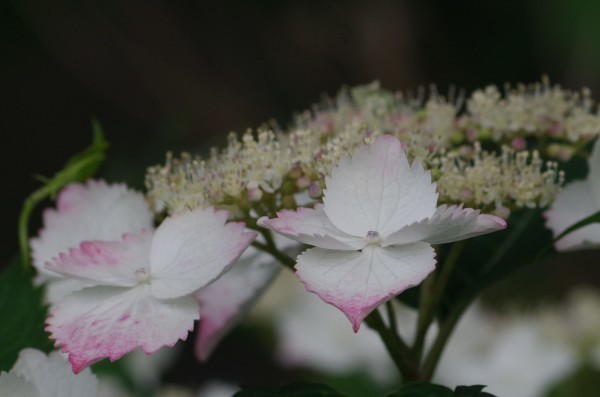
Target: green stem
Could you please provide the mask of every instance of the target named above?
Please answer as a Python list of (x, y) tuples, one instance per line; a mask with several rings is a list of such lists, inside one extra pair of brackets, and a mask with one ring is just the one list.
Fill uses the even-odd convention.
[(25, 201), (19, 217), (18, 226), (18, 232), (21, 258), (21, 262), (24, 269), (28, 269), (30, 264), (30, 252), (28, 227), (31, 214), (37, 205), (39, 203), (51, 194), (52, 192), (47, 184), (30, 195)]
[(253, 241), (251, 245), (258, 249), (270, 254), (276, 259), (283, 265), (294, 271), (294, 267), (296, 263), (296, 260), (278, 250), (271, 235), (269, 230), (263, 229), (259, 231), (265, 239), (266, 243), (262, 243), (257, 241)]
[(464, 311), (469, 305), (472, 300), (472, 296), (468, 298), (464, 299), (453, 309), (448, 317), (443, 321), (435, 340), (424, 361), (421, 371), (422, 379), (427, 380), (431, 379), (447, 342), (451, 335), (457, 323), (460, 319)]
[[(429, 380), (433, 375), (446, 344), (463, 313), (477, 295), (481, 287), (465, 294), (461, 300), (455, 305), (448, 316), (441, 324), (440, 329), (432, 346), (424, 361), (421, 372), (423, 379)], [(483, 274), (493, 271), (502, 260), (513, 244), (519, 240), (529, 224), (534, 219), (535, 211), (528, 211), (510, 232), (499, 246), (496, 247), (495, 252), (481, 267)]]
[(378, 310), (375, 310), (364, 319), (367, 325), (378, 333), (384, 344), (394, 363), (400, 372), (403, 378), (403, 382), (420, 379), (417, 366), (410, 360), (411, 356), (409, 348), (398, 334), (387, 328)]
[(389, 324), (390, 331), (397, 335), (398, 335), (397, 322), (395, 312), (395, 310), (393, 306), (393, 300), (391, 300), (386, 302), (386, 307)]
[(416, 336), (415, 342), (413, 346), (413, 352), (418, 361), (421, 357), (425, 339), (429, 327), (434, 319), (437, 308), (441, 301), (444, 294), (451, 275), (457, 263), (461, 253), (465, 245), (465, 240), (454, 243), (443, 264), (440, 269), (439, 276), (435, 277), (435, 273), (431, 274), (422, 285)]

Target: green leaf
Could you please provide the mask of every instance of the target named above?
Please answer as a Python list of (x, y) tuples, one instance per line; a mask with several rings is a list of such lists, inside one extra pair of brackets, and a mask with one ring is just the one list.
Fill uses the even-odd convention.
[(388, 397), (496, 397), (491, 394), (481, 391), (486, 387), (481, 385), (465, 386), (457, 386), (454, 391), (447, 387), (427, 382), (412, 382), (414, 383), (409, 383), (402, 387), (397, 391), (387, 396)]
[(495, 397), (495, 396), (482, 390), (487, 386), (479, 385), (473, 385), (471, 386), (457, 386), (454, 392), (454, 397)]
[[(438, 318), (442, 320), (446, 318), (453, 308), (463, 302), (471, 300), (487, 287), (507, 277), (535, 261), (537, 253), (544, 249), (552, 238), (551, 232), (544, 225), (542, 210), (536, 209), (526, 209), (511, 214), (507, 222), (507, 229), (466, 240), (464, 248), (452, 275), (438, 311)], [(440, 245), (439, 263), (443, 263), (444, 258), (451, 248), (451, 244)]]
[(0, 371), (8, 371), (13, 365), (16, 360), (20, 350), (27, 347), (36, 348), (46, 352), (52, 351), (52, 344), (44, 330), (46, 314), (46, 307), (42, 305), (43, 287), (34, 287), (28, 272), (15, 259), (0, 275), (0, 333)]
[(413, 382), (407, 384), (399, 389), (399, 390), (387, 396), (388, 397), (450, 397), (454, 396), (453, 391), (447, 387), (440, 385), (433, 384), (428, 382)]
[(312, 383), (296, 383), (279, 386), (254, 386), (242, 387), (242, 391), (236, 393), (233, 397), (346, 397), (328, 386), (322, 384)]

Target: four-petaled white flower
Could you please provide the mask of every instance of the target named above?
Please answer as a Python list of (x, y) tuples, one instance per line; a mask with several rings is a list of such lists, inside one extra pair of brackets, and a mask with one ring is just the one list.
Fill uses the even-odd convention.
[(184, 340), (199, 316), (199, 304), (191, 294), (212, 282), (224, 273), (256, 236), (256, 233), (244, 232), (244, 223), (227, 223), (227, 212), (206, 208), (179, 214), (163, 221), (156, 231), (146, 231), (136, 234), (125, 234), (120, 241), (95, 241), (82, 243), (80, 248), (62, 254), (46, 266), (53, 272), (87, 281), (88, 287), (72, 293), (51, 308), (47, 329), (62, 351), (68, 353), (74, 372), (78, 371), (107, 356), (112, 362), (138, 347), (150, 354), (165, 346), (172, 346), (180, 339)]
[[(593, 214), (600, 211), (600, 145), (596, 142), (591, 155), (588, 160), (589, 173), (586, 179), (572, 182), (559, 192), (550, 208), (545, 214), (547, 227), (552, 230), (555, 237), (575, 223)], [(555, 246), (558, 251), (565, 251), (586, 248), (600, 247), (600, 224), (594, 223), (576, 230), (556, 242)]]
[(29, 348), (21, 350), (17, 361), (9, 373), (4, 372), (0, 373), (0, 396), (7, 397), (97, 397), (99, 393), (98, 379), (88, 369), (77, 375), (72, 374), (67, 361), (57, 352), (51, 353), (47, 356), (39, 350)]
[(352, 158), (343, 158), (327, 179), (323, 203), (315, 205), (314, 209), (300, 208), (296, 211), (280, 211), (275, 219), (260, 218), (258, 224), (288, 237), (316, 247), (306, 251), (297, 258), (296, 272), (308, 291), (316, 293), (326, 302), (338, 307), (350, 320), (355, 331), (359, 328), (361, 321), (379, 305), (391, 299), (410, 287), (419, 284), (435, 267), (435, 252), (431, 245), (455, 241), (506, 228), (505, 220), (491, 215), (480, 215), (478, 211), (460, 206), (437, 205), (436, 185), (431, 182), (431, 176), (417, 160), (410, 165), (399, 141), (393, 136), (385, 135), (376, 139), (373, 145), (362, 145)]
[(89, 180), (86, 184), (74, 183), (61, 190), (56, 201), (56, 209), (48, 208), (43, 211), (44, 226), (41, 230), (38, 237), (31, 239), (33, 265), (37, 268), (38, 274), (36, 282), (46, 282), (46, 300), (50, 303), (55, 303), (73, 291), (83, 288), (86, 284), (80, 280), (64, 277), (45, 268), (44, 265), (63, 252), (67, 252), (71, 248), (77, 248), (82, 241), (101, 240), (119, 240), (124, 233), (135, 233), (152, 228), (153, 216), (141, 193), (128, 189), (125, 184), (108, 184), (101, 180)]

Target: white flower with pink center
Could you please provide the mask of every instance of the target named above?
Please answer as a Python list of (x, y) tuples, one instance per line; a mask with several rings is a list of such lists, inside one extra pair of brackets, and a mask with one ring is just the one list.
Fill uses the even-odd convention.
[(429, 174), (418, 161), (409, 164), (400, 142), (393, 136), (385, 135), (376, 139), (373, 144), (361, 146), (352, 158), (343, 158), (326, 179), (326, 188), (322, 204), (315, 205), (314, 209), (300, 208), (296, 211), (280, 211), (275, 219), (260, 218), (259, 224), (295, 240), (315, 246), (297, 257), (296, 272), (308, 291), (314, 292), (326, 302), (338, 307), (350, 320), (356, 332), (366, 316), (381, 304), (393, 298), (408, 288), (419, 284), (435, 267), (435, 252), (431, 244), (447, 243), (506, 228), (505, 220), (491, 215), (480, 215), (478, 211), (460, 206), (437, 205), (438, 194)]
[(43, 266), (71, 248), (77, 248), (81, 242), (93, 240), (119, 240), (124, 233), (130, 233), (152, 228), (153, 216), (148, 207), (142, 194), (129, 189), (123, 184), (114, 184), (110, 185), (103, 181), (90, 180), (85, 184), (73, 183), (62, 189), (57, 198), (56, 209), (48, 208), (43, 212), (44, 226), (37, 238), (31, 239), (33, 264), (38, 272), (37, 282), (47, 282), (46, 292), (48, 302), (53, 303), (75, 290), (80, 289), (85, 285), (81, 280), (67, 279)]
[[(596, 142), (590, 158), (588, 159), (589, 173), (587, 179), (572, 182), (559, 192), (550, 208), (545, 214), (547, 227), (552, 230), (555, 237), (577, 222), (595, 213), (600, 211), (600, 145)], [(585, 248), (591, 248), (600, 246), (600, 224), (594, 223), (576, 230), (556, 242), (555, 246), (558, 251), (566, 251)]]
[(185, 340), (200, 312), (198, 303), (191, 294), (212, 282), (225, 273), (255, 237), (255, 233), (245, 232), (243, 223), (226, 223), (228, 212), (206, 208), (182, 213), (164, 220), (157, 230), (124, 235), (120, 241), (93, 241), (81, 243), (80, 247), (61, 254), (46, 267), (54, 272), (86, 282), (87, 287), (72, 293), (51, 308), (47, 331), (68, 356), (74, 371), (78, 372), (87, 366), (106, 357), (113, 361), (139, 347), (149, 355), (163, 346), (172, 346), (180, 339)]

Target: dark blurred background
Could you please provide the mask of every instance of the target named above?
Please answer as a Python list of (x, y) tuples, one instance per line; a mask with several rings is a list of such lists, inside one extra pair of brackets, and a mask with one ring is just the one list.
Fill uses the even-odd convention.
[(585, 84), (598, 93), (600, 57), (600, 2), (592, 0), (560, 1), (536, 0), (478, 1), (289, 1), (239, 2), (84, 0), (63, 1), (17, 0), (0, 4), (1, 53), (0, 74), (2, 153), (1, 179), (3, 186), (0, 260), (4, 263), (17, 252), (16, 223), (21, 201), (39, 185), (31, 175), (53, 175), (69, 156), (85, 147), (91, 140), (90, 117), (98, 117), (112, 146), (102, 175), (112, 181), (125, 180), (141, 189), (145, 166), (162, 162), (166, 149), (191, 149), (223, 143), (226, 132), (246, 130), (272, 118), (285, 125), (293, 112), (307, 108), (324, 93), (333, 94), (344, 84), (352, 85), (379, 80), (386, 89), (411, 89), (434, 82), (444, 92), (451, 83), (469, 90), (492, 83), (530, 82), (547, 73), (553, 80), (576, 90)]

